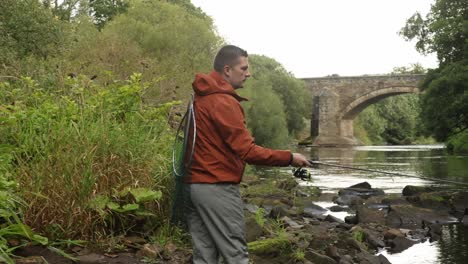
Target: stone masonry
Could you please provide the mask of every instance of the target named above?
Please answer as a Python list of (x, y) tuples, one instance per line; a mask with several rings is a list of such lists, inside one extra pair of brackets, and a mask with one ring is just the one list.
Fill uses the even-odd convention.
[(408, 93), (419, 93), (418, 84), (423, 78), (424, 74), (413, 74), (409, 75), (389, 75), (367, 76), (339, 77), (303, 78), (306, 88), (311, 92), (313, 101), (311, 123), (311, 134), (314, 146), (350, 146), (359, 144), (355, 138), (353, 132), (353, 120), (360, 112), (368, 106), (390, 96)]

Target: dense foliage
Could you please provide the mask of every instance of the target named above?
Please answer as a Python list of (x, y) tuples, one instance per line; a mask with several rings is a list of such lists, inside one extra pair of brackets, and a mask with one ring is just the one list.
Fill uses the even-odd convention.
[(255, 55), (251, 55), (249, 60), (252, 70), (252, 79), (247, 81), (246, 88), (240, 92), (251, 101), (244, 104), (247, 115), (247, 122), (258, 144), (277, 148), (286, 146), (290, 138), (294, 136), (305, 127), (304, 118), (308, 114), (307, 110), (311, 108), (306, 106), (310, 100), (310, 95), (308, 95), (303, 82), (297, 79), (290, 73), (286, 71), (282, 65), (273, 59), (265, 56)]
[[(416, 49), (423, 53), (436, 53), (440, 63), (438, 68), (429, 71), (422, 87), (424, 91), (422, 98), (422, 119), (425, 125), (427, 133), (433, 133), (438, 140), (446, 140), (453, 136), (462, 139), (467, 137), (457, 135), (461, 133), (467, 133), (468, 123), (468, 83), (467, 79), (468, 65), (468, 42), (466, 38), (468, 34), (468, 6), (464, 0), (436, 0), (425, 19), (418, 13), (409, 18), (401, 33), (407, 40), (417, 39)], [(451, 142), (460, 142), (460, 140), (455, 140)]]

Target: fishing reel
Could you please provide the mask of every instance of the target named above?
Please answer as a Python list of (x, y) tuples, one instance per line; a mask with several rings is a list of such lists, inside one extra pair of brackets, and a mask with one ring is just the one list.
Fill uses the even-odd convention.
[(300, 168), (295, 168), (292, 170), (294, 177), (299, 178), (304, 181), (312, 179), (309, 171), (305, 168), (299, 167)]

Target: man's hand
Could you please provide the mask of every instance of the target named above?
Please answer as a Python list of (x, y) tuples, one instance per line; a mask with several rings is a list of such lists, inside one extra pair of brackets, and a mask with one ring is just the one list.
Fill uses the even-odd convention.
[(291, 166), (298, 167), (311, 167), (312, 165), (307, 159), (305, 156), (299, 153), (293, 153), (293, 158), (291, 164)]

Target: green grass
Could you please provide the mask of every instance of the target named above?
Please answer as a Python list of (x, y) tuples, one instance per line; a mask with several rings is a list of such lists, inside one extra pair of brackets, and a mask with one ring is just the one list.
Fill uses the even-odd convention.
[[(172, 178), (170, 171), (170, 160), (172, 132), (168, 127), (168, 116), (173, 102), (157, 107), (146, 107), (141, 98), (147, 84), (140, 82), (140, 75), (136, 74), (129, 80), (102, 87), (89, 82), (82, 82), (80, 78), (67, 80), (65, 87), (45, 90), (28, 77), (14, 83), (0, 83), (0, 143), (13, 151), (0, 172), (16, 180), (20, 186), (18, 195), (24, 202), (22, 209), (23, 221), (34, 230), (52, 239), (77, 239), (96, 240), (120, 234), (137, 233), (145, 236), (168, 219), (171, 198)], [(132, 190), (146, 190), (154, 199), (142, 200), (136, 197)], [(107, 201), (96, 208), (96, 201)], [(157, 197), (151, 194), (160, 193)]]

